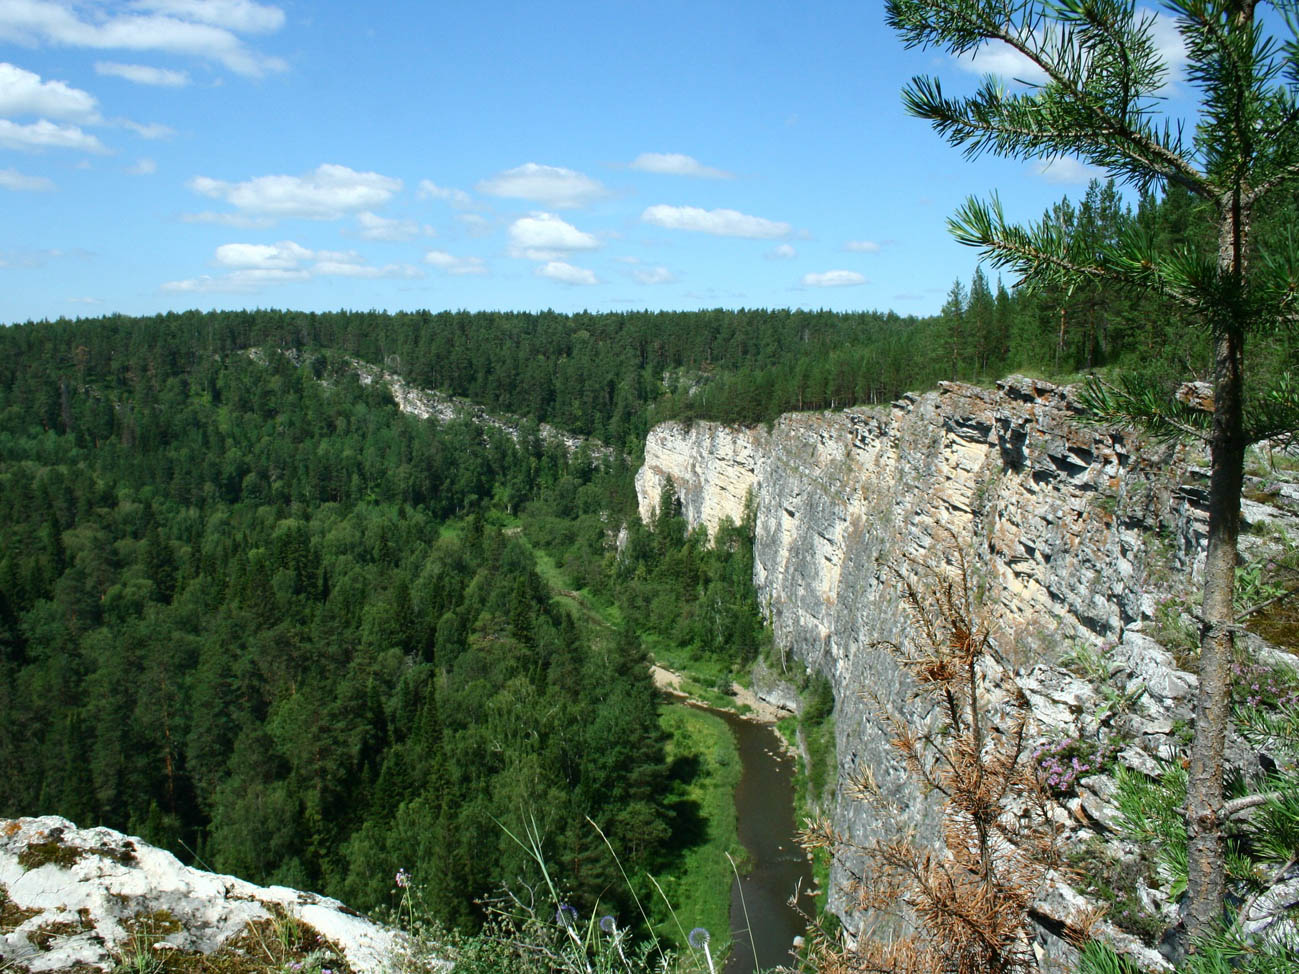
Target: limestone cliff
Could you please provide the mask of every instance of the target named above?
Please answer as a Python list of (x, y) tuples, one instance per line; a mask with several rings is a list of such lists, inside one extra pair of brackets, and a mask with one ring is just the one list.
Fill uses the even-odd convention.
[[(755, 583), (787, 665), (799, 663), (826, 673), (835, 688), (839, 781), (868, 765), (887, 796), (912, 809), (912, 824), (924, 829), (934, 816), (895, 761), (863, 692), (891, 702), (906, 697), (899, 670), (881, 640), (906, 646), (906, 621), (891, 572), (950, 557), (954, 543), (967, 554), (999, 632), (999, 646), (1032, 700), (1039, 729), (1074, 732), (1098, 711), (1096, 689), (1055, 664), (1078, 646), (1105, 652), (1111, 686), (1139, 697), (1123, 734), (1125, 763), (1150, 770), (1151, 756), (1172, 753), (1168, 729), (1189, 712), (1194, 676), (1179, 671), (1172, 656), (1145, 633), (1167, 599), (1189, 599), (1207, 522), (1203, 473), (1185, 453), (1125, 434), (1085, 427), (1065, 388), (1017, 377), (990, 389), (957, 383), (880, 408), (782, 416), (771, 428), (729, 428), (707, 423), (660, 425), (650, 433), (637, 483), (642, 518), (653, 514), (665, 486), (675, 493), (690, 524), (714, 528), (724, 517), (740, 522), (747, 502), (755, 508)], [(863, 843), (897, 826), (876, 820), (867, 804), (839, 799), (833, 812), (837, 827)], [(1102, 830), (1108, 809), (1101, 784), (1075, 801), (1077, 817)], [(1245, 519), (1297, 523), (1283, 511), (1246, 502)]]
[(79, 829), (65, 818), (49, 817), (0, 820), (0, 971), (31, 972), (126, 970), (333, 970), (341, 974), (383, 974), (394, 970), (446, 971), (451, 964), (436, 958), (417, 956), (407, 936), (372, 922), (332, 899), (279, 886), (267, 887), (185, 866), (169, 853), (107, 828)]

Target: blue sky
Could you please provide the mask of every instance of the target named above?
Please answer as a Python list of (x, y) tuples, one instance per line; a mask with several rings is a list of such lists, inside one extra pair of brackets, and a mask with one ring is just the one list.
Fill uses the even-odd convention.
[(1012, 62), (990, 50), (972, 67), (934, 52), (906, 51), (883, 24), (882, 4), (765, 2), (504, 2), (256, 3), (249, 0), (0, 0), (0, 322), (193, 308), (622, 310), (631, 308), (788, 307), (936, 312), (954, 277), (969, 278), (976, 256), (950, 240), (944, 221), (967, 195), (999, 190), (1011, 215), (1032, 219), (1063, 195), (1080, 196), (1090, 173), (1067, 159), (1053, 166), (985, 158), (971, 163), (901, 109), (899, 90), (916, 73), (936, 74), (958, 89), (976, 83), (979, 70), (1008, 70)]

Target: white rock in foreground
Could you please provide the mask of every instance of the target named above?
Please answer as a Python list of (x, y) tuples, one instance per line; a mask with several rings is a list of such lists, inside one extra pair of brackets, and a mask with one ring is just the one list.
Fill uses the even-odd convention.
[(169, 853), (107, 828), (81, 829), (61, 817), (49, 816), (0, 821), (0, 969), (50, 973), (84, 966), (108, 970), (116, 966), (124, 951), (137, 947), (141, 930), (149, 932), (147, 949), (216, 952), (249, 930), (249, 924), (288, 916), (313, 930), (340, 954), (355, 974), (377, 974), (395, 969), (409, 950), (404, 936), (358, 915), (336, 900), (283, 887), (261, 887), (236, 878), (187, 867)]

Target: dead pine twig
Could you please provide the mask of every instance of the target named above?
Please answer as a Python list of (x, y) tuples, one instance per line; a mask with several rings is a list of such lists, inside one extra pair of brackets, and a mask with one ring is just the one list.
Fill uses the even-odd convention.
[[(826, 974), (1016, 974), (1036, 970), (1027, 911), (1059, 859), (1048, 799), (1024, 749), (1029, 703), (1016, 684), (992, 698), (988, 671), (999, 659), (988, 624), (979, 610), (966, 561), (953, 543), (952, 568), (922, 565), (907, 575), (895, 569), (893, 575), (912, 623), (909, 651), (884, 643), (914, 682), (912, 701), (928, 704), (933, 716), (921, 726), (900, 716), (902, 707), (877, 700), (891, 733), (891, 744), (920, 790), (942, 797), (942, 821), (937, 844), (922, 843), (910, 831), (854, 849), (868, 866), (843, 889), (860, 927), (853, 943), (817, 930), (808, 947), (813, 969)], [(806, 841), (833, 850), (845, 840), (822, 821), (805, 831)], [(853, 797), (890, 809), (868, 774)]]

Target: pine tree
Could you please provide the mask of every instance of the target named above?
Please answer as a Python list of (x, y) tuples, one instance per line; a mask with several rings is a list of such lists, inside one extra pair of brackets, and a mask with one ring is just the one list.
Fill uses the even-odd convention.
[(1191, 322), (1213, 347), (1213, 406), (1201, 412), (1147, 387), (1093, 388), (1093, 404), (1102, 415), (1138, 423), (1161, 434), (1199, 436), (1210, 450), (1209, 535), (1203, 587), (1200, 682), (1188, 799), (1190, 934), (1206, 935), (1221, 916), (1223, 900), (1223, 762), (1235, 620), (1232, 602), (1245, 448), (1251, 441), (1294, 435), (1299, 423), (1299, 388), (1284, 373), (1270, 389), (1247, 388), (1246, 337), (1264, 344), (1296, 320), (1299, 247), (1288, 232), (1273, 238), (1257, 233), (1256, 214), (1299, 182), (1299, 49), (1293, 1), (1273, 0), (1290, 36), (1281, 43), (1264, 31), (1253, 0), (1169, 0), (1187, 55), (1187, 79), (1199, 93), (1198, 120), (1189, 139), (1182, 124), (1158, 117), (1159, 97), (1170, 76), (1154, 38), (1154, 15), (1125, 0), (888, 0), (887, 19), (908, 46), (936, 47), (960, 57), (989, 44), (1005, 45), (1031, 62), (1046, 80), (1015, 91), (989, 76), (971, 97), (948, 97), (936, 79), (917, 76), (903, 92), (907, 108), (972, 157), (986, 152), (1024, 159), (1078, 158), (1137, 188), (1178, 186), (1197, 200), (1217, 246), (1211, 251), (1161, 252), (1152, 236), (1133, 231), (1117, 244), (1089, 252), (1049, 221), (1025, 226), (1008, 222), (999, 199), (968, 201), (949, 222), (958, 240), (980, 249), (991, 265), (1018, 270), (1029, 287), (1101, 282), (1158, 295), (1164, 307)]
[(1113, 246), (1086, 253), (1047, 222), (1022, 227), (1007, 221), (999, 200), (969, 200), (951, 220), (953, 235), (983, 252), (992, 265), (1018, 269), (1029, 285), (1098, 282), (1154, 293), (1207, 337), (1213, 348), (1213, 412), (1198, 412), (1140, 387), (1111, 391), (1095, 386), (1094, 403), (1102, 412), (1171, 434), (1186, 432), (1205, 440), (1210, 454), (1208, 553), (1204, 571), (1200, 680), (1187, 819), (1190, 835), (1190, 933), (1202, 936), (1214, 926), (1222, 909), (1222, 770), (1235, 620), (1232, 601), (1246, 444), (1273, 436), (1293, 436), (1299, 415), (1299, 389), (1285, 379), (1262, 393), (1246, 388), (1246, 339), (1294, 326), (1299, 253), (1293, 238), (1259, 239), (1254, 213), (1299, 182), (1299, 50), (1292, 3), (1273, 3), (1289, 26), (1290, 38), (1280, 44), (1259, 25), (1255, 0), (1174, 0), (1169, 4), (1186, 48), (1188, 79), (1200, 94), (1198, 126), (1187, 140), (1182, 126), (1156, 118), (1157, 99), (1169, 76), (1155, 43), (1153, 15), (1124, 0), (1057, 0), (1057, 4), (1012, 0), (889, 0), (888, 21), (907, 43), (965, 55), (988, 43), (1004, 44), (1033, 63), (1047, 80), (1027, 90), (1010, 91), (1000, 79), (986, 78), (972, 97), (947, 97), (934, 78), (915, 78), (903, 93), (907, 107), (972, 157), (984, 152), (1023, 158), (1075, 156), (1138, 188), (1176, 185), (1198, 199), (1217, 239), (1216, 253), (1158, 252), (1154, 240), (1135, 232)]

